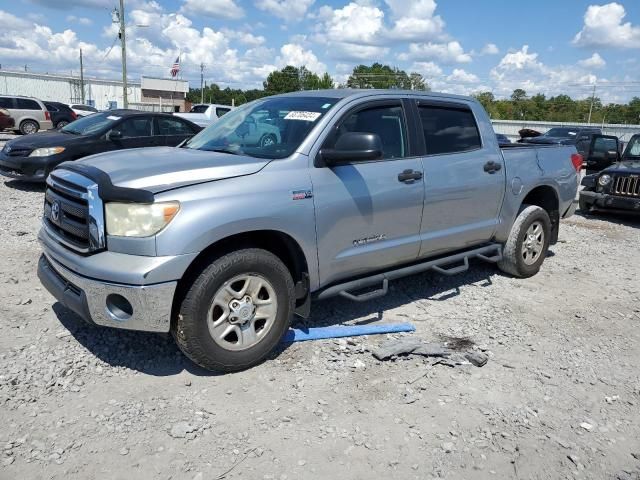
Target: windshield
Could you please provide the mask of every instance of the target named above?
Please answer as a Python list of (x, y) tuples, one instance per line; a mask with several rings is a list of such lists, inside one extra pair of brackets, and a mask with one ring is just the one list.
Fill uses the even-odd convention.
[(61, 129), (62, 132), (83, 135), (89, 135), (98, 132), (104, 128), (109, 126), (119, 120), (122, 117), (108, 113), (99, 113), (93, 115), (82, 117), (68, 124)]
[(623, 157), (640, 157), (640, 136), (634, 136), (630, 141), (627, 146), (623, 155)]
[(578, 129), (568, 128), (552, 128), (543, 135), (549, 137), (572, 138), (576, 136), (578, 132)]
[(334, 98), (314, 97), (275, 97), (260, 99), (228, 112), (215, 123), (198, 134), (185, 144), (186, 148), (215, 151), (223, 151), (236, 154), (244, 154), (260, 158), (278, 159), (287, 157), (293, 153), (307, 136), (312, 128), (319, 120), (339, 99)]

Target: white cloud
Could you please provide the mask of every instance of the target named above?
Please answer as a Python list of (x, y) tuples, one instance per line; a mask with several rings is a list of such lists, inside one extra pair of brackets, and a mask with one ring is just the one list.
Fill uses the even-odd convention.
[(444, 43), (414, 43), (410, 44), (408, 53), (403, 53), (398, 57), (402, 60), (406, 60), (413, 59), (417, 61), (428, 60), (436, 60), (444, 64), (465, 63), (471, 62), (472, 58), (470, 53), (465, 52), (460, 43), (456, 41), (452, 41)]
[(606, 61), (597, 53), (594, 53), (591, 57), (579, 61), (578, 64), (586, 68), (602, 68), (606, 65)]
[(299, 67), (304, 66), (311, 71), (318, 74), (323, 74), (326, 70), (326, 65), (318, 60), (317, 56), (310, 50), (306, 50), (301, 46), (297, 44), (286, 44), (281, 47), (280, 52), (281, 56), (277, 59), (281, 67), (288, 65)]
[(308, 9), (314, 2), (314, 0), (257, 0), (254, 5), (261, 10), (266, 11), (277, 17), (284, 19), (286, 21), (291, 21), (303, 19)]
[(500, 53), (499, 49), (498, 49), (497, 45), (496, 45), (492, 43), (488, 43), (482, 48), (481, 53), (483, 55), (495, 55)]
[(93, 21), (89, 18), (83, 17), (77, 17), (74, 15), (68, 15), (66, 19), (68, 22), (73, 24), (76, 23), (83, 26), (88, 26), (92, 25)]
[(182, 13), (189, 14), (196, 16), (203, 16), (213, 18), (238, 19), (244, 17), (244, 12), (242, 8), (236, 4), (235, 0), (184, 0), (184, 3), (180, 10)]
[(393, 26), (389, 33), (389, 38), (397, 40), (419, 40), (423, 41), (438, 38), (442, 35), (445, 23), (440, 16), (435, 15), (437, 4), (435, 0), (385, 0), (391, 11), (394, 22)]
[(454, 69), (451, 75), (447, 76), (447, 80), (451, 82), (455, 82), (467, 84), (470, 83), (475, 83), (479, 81), (479, 78), (474, 74), (467, 72), (463, 69)]
[(325, 46), (329, 55), (335, 58), (357, 60), (369, 60), (373, 58), (379, 58), (388, 53), (389, 48), (381, 44), (384, 31), (384, 12), (377, 7), (366, 4), (361, 4), (352, 2), (340, 9), (333, 9), (327, 6), (322, 7), (312, 16), (317, 20), (316, 33), (313, 38), (317, 43)]
[(437, 64), (433, 62), (414, 62), (411, 66), (409, 70), (412, 72), (416, 72), (422, 74), (425, 78), (440, 77), (444, 71), (440, 68)]
[(508, 53), (502, 58), (497, 69), (508, 70), (539, 69), (542, 64), (537, 59), (539, 54), (535, 53), (529, 53), (529, 45), (524, 45), (520, 50)]
[(618, 3), (613, 2), (603, 5), (590, 5), (587, 10), (584, 16), (584, 24), (582, 30), (576, 34), (573, 40), (574, 44), (585, 47), (595, 47), (640, 48), (640, 26), (633, 26), (630, 22), (622, 23), (626, 13), (624, 6)]
[(28, 0), (32, 3), (42, 5), (49, 8), (68, 9), (75, 7), (100, 8), (113, 8), (113, 1), (109, 0), (57, 0), (53, 1), (49, 0)]
[(226, 30), (226, 29), (222, 32), (229, 38), (238, 40), (241, 44), (253, 47), (264, 45), (266, 41), (265, 37), (260, 35), (255, 35), (249, 32), (243, 32), (232, 30)]

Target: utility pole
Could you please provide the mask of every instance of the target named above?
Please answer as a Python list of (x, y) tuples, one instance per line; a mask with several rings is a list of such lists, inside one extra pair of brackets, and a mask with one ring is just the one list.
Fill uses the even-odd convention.
[(592, 114), (595, 98), (596, 88), (596, 84), (594, 83), (592, 96), (590, 108), (588, 118), (588, 124), (591, 124), (591, 120)]
[(119, 37), (121, 42), (122, 60), (123, 93), (123, 105), (125, 109), (128, 108), (127, 87), (126, 58), (126, 40), (125, 23), (124, 0), (119, 0), (120, 9), (114, 8), (112, 15), (112, 19), (113, 23), (119, 23)]
[(83, 58), (82, 49), (80, 49), (80, 78), (81, 98), (81, 104), (85, 105), (85, 93), (84, 85), (83, 64)]
[(203, 74), (204, 70), (204, 63), (201, 63), (200, 65), (201, 77), (201, 104), (205, 103), (204, 102), (204, 78)]

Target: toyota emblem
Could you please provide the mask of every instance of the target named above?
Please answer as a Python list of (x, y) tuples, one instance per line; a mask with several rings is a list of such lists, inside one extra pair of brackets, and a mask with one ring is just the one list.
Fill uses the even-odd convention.
[(54, 201), (51, 208), (51, 219), (56, 223), (60, 222), (59, 221), (60, 213), (60, 204), (58, 201)]

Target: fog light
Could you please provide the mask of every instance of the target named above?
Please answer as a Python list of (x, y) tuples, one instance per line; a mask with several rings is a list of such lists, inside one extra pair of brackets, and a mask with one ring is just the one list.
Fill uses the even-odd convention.
[(109, 294), (106, 299), (106, 309), (108, 314), (115, 320), (120, 321), (125, 321), (132, 317), (133, 311), (133, 307), (127, 299), (121, 295), (117, 294)]

